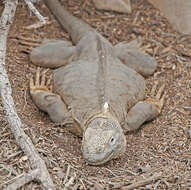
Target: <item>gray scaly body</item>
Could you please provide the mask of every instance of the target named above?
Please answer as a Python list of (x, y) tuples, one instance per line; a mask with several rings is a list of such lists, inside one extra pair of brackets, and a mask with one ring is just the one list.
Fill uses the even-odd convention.
[(85, 159), (89, 164), (95, 165), (102, 164), (113, 158), (117, 157), (125, 151), (126, 145), (125, 133), (139, 128), (143, 123), (156, 117), (160, 112), (163, 105), (164, 96), (161, 98), (164, 87), (161, 87), (155, 98), (145, 100), (145, 82), (143, 76), (151, 75), (155, 70), (157, 66), (156, 62), (151, 57), (140, 50), (137, 43), (121, 43), (114, 46), (87, 24), (72, 16), (61, 6), (57, 0), (44, 0), (45, 3), (63, 27), (70, 35), (75, 46), (60, 40), (54, 40), (46, 41), (32, 51), (30, 58), (33, 64), (43, 67), (53, 68), (53, 89), (50, 90), (48, 82), (46, 82), (44, 73), (41, 74), (39, 68), (37, 71), (35, 81), (31, 77), (30, 86), (30, 92), (34, 102), (41, 110), (47, 112), (53, 122), (62, 124), (77, 135), (83, 137), (82, 144), (82, 152)]

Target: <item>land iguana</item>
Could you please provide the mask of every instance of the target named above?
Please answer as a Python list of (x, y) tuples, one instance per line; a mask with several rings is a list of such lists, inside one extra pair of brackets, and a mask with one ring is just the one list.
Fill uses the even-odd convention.
[(156, 70), (157, 64), (151, 56), (146, 54), (141, 51), (136, 43), (121, 43), (114, 46), (106, 39), (98, 33), (86, 23), (75, 17), (65, 10), (57, 0), (44, 0), (45, 3), (64, 29), (69, 33), (75, 46), (67, 42), (60, 40), (51, 40), (45, 42), (31, 51), (30, 58), (32, 63), (38, 66), (51, 68), (56, 70), (53, 71), (53, 87), (50, 88), (49, 82), (46, 78), (44, 70), (42, 73), (38, 67), (35, 78), (31, 77), (30, 82), (30, 93), (34, 102), (40, 110), (47, 112), (53, 122), (63, 125), (75, 134), (82, 137), (82, 150), (83, 156), (87, 163), (91, 165), (99, 165), (119, 156), (126, 150), (126, 132), (136, 130), (146, 121), (152, 120), (160, 113), (164, 103), (164, 85), (162, 85), (156, 93), (157, 84), (153, 85), (152, 94), (152, 98), (145, 99), (145, 81), (143, 76), (151, 75)]

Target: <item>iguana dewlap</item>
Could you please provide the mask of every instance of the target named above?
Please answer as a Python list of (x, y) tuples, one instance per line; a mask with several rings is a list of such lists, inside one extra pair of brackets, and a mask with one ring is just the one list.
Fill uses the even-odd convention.
[[(141, 52), (136, 43), (127, 44), (123, 43), (114, 46), (88, 25), (71, 15), (60, 5), (58, 1), (43, 0), (64, 28), (70, 34), (75, 47), (64, 41), (55, 40), (44, 42), (41, 46), (34, 49), (31, 54), (30, 59), (36, 65), (44, 67), (54, 68), (53, 75), (53, 90), (49, 89), (49, 83), (45, 79), (45, 72), (41, 74), (38, 68), (35, 80), (31, 79), (30, 84), (30, 92), (33, 100), (40, 109), (48, 113), (52, 121), (58, 123), (62, 124), (75, 134), (82, 137), (82, 152), (85, 159), (89, 164), (95, 165), (102, 164), (113, 158), (117, 157), (125, 151), (126, 143), (125, 132), (138, 129), (143, 123), (156, 117), (160, 112), (163, 105), (164, 96), (161, 98), (164, 87), (161, 87), (156, 96), (152, 99), (148, 99), (144, 101), (145, 93), (145, 82), (143, 77), (152, 74), (155, 70), (157, 66), (156, 62), (148, 55)], [(156, 89), (154, 87), (152, 95)]]

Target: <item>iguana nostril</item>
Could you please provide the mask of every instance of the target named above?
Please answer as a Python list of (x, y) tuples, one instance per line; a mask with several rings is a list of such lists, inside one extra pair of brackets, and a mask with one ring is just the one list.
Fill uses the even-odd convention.
[(103, 152), (104, 150), (104, 146), (99, 146), (96, 148), (96, 152), (99, 153)]

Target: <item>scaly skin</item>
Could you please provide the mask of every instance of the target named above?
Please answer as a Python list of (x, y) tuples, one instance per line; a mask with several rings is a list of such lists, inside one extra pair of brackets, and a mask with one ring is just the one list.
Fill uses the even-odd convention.
[(113, 47), (111, 43), (105, 39), (87, 24), (72, 16), (61, 6), (57, 0), (43, 0), (47, 6), (55, 16), (62, 26), (71, 36), (73, 43), (77, 46), (73, 46), (63, 41), (47, 41), (32, 51), (30, 58), (33, 64), (44, 67), (55, 68), (53, 75), (53, 88), (49, 88), (49, 82), (46, 82), (44, 71), (41, 75), (40, 69), (37, 69), (35, 81), (31, 77), (30, 86), (30, 93), (35, 104), (42, 110), (48, 113), (52, 121), (62, 124), (75, 134), (83, 137), (82, 144), (82, 152), (85, 159), (89, 164), (96, 165), (102, 164), (114, 158), (118, 157), (125, 151), (126, 143), (125, 132), (138, 129), (143, 123), (156, 117), (161, 111), (164, 101), (164, 96), (162, 96), (164, 86), (161, 87), (156, 96), (154, 96), (157, 85), (154, 86), (153, 93), (153, 98), (144, 101), (145, 91), (145, 83), (144, 78), (140, 75), (147, 76), (153, 73), (157, 67), (156, 63), (151, 57), (140, 50), (136, 42), (128, 44), (123, 43)]

